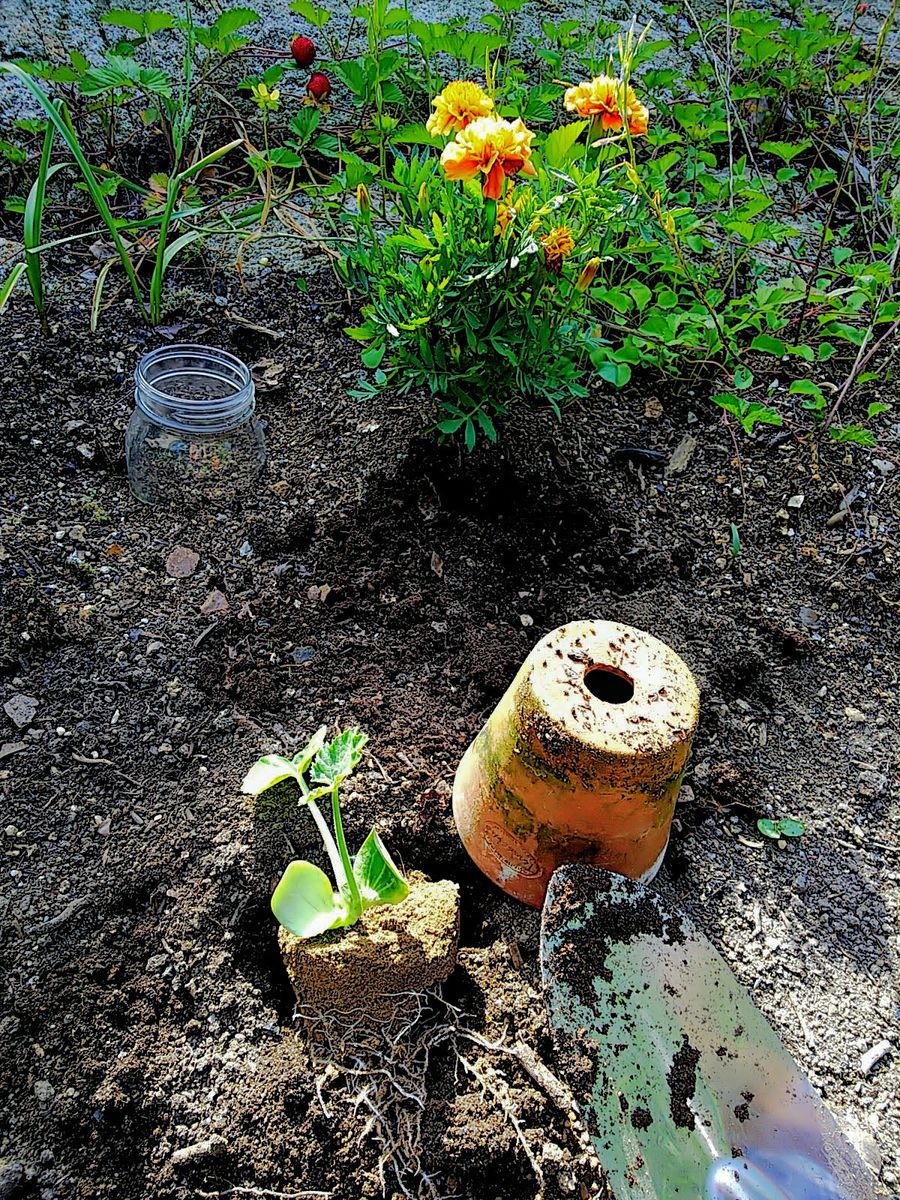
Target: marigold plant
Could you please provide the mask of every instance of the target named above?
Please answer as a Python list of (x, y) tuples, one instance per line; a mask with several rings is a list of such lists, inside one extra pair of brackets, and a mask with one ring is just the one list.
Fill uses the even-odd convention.
[(471, 449), (479, 433), (496, 438), (495, 421), (519, 396), (550, 405), (558, 416), (567, 402), (588, 393), (581, 375), (591, 363), (596, 323), (589, 319), (589, 288), (610, 241), (610, 222), (620, 205), (619, 194), (601, 167), (585, 160), (585, 147), (577, 144), (584, 123), (541, 139), (521, 118), (473, 114), (492, 100), (477, 84), (456, 81), (435, 98), (430, 130), (456, 130), (437, 161), (425, 149), (395, 162), (391, 189), (404, 220), (384, 237), (358, 203), (358, 246), (346, 256), (340, 268), (347, 284), (368, 293), (364, 323), (349, 333), (368, 344), (362, 360), (376, 375), (355, 394), (363, 396), (387, 384), (399, 392), (429, 391), (440, 407), (434, 425), (444, 435), (462, 434)]

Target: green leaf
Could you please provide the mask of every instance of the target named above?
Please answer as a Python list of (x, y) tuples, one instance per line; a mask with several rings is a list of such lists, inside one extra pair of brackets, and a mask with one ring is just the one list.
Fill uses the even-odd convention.
[(799, 838), (805, 833), (805, 827), (802, 822), (789, 818), (776, 819), (762, 818), (757, 821), (757, 827), (760, 833), (766, 837), (775, 840), (783, 838)]
[(351, 773), (360, 761), (363, 749), (368, 741), (368, 736), (355, 728), (349, 728), (321, 748), (312, 765), (311, 778), (316, 782), (333, 786), (339, 783)]
[(162, 69), (143, 67), (133, 59), (109, 54), (106, 65), (96, 67), (86, 72), (81, 81), (81, 91), (83, 95), (90, 96), (118, 88), (134, 88), (167, 98), (172, 97), (172, 87), (168, 76)]
[(737, 526), (732, 522), (730, 525), (731, 539), (730, 543), (732, 556), (736, 558), (740, 556), (741, 552), (741, 544), (739, 532)]
[(331, 882), (321, 869), (307, 861), (293, 860), (285, 870), (272, 896), (271, 907), (280, 924), (298, 937), (313, 938), (331, 929), (347, 924), (349, 915), (348, 907), (339, 894), (334, 892)]
[(296, 169), (302, 166), (304, 162), (303, 158), (294, 151), (286, 147), (274, 147), (271, 151), (269, 157), (269, 161), (272, 166), (287, 169)]
[(753, 382), (753, 376), (751, 371), (744, 366), (740, 365), (735, 368), (733, 386), (739, 390), (744, 390), (750, 387)]
[(379, 367), (386, 353), (386, 343), (382, 342), (380, 345), (376, 345), (365, 350), (361, 354), (361, 358), (363, 363), (367, 368), (372, 369)]
[(820, 387), (811, 380), (804, 379), (792, 382), (789, 388), (789, 394), (807, 396), (812, 398), (812, 402), (805, 402), (804, 407), (820, 410), (826, 406), (826, 402)]
[(767, 334), (759, 334), (751, 341), (751, 349), (769, 353), (781, 357), (786, 353), (787, 349), (786, 344), (780, 339), (771, 336)]
[[(867, 412), (868, 417), (871, 418), (886, 412), (890, 411), (890, 405), (882, 402), (873, 402), (868, 405)], [(862, 382), (862, 375), (860, 378), (857, 382)]]
[(389, 139), (392, 144), (410, 144), (437, 147), (441, 145), (441, 141), (431, 135), (423, 123), (408, 123), (399, 127), (391, 134)]
[(651, 289), (644, 284), (636, 281), (628, 285), (628, 289), (632, 296), (639, 311), (643, 310), (652, 297)]
[(601, 378), (619, 388), (625, 386), (631, 378), (631, 367), (626, 363), (607, 361), (597, 366), (597, 371)]
[(244, 794), (257, 795), (288, 778), (296, 779), (301, 772), (291, 760), (279, 755), (268, 755), (262, 757), (250, 768), (243, 781), (241, 790)]
[(470, 452), (474, 449), (476, 437), (475, 427), (471, 419), (465, 421), (465, 430), (464, 435), (466, 448)]
[(829, 437), (836, 442), (854, 444), (870, 448), (877, 445), (877, 440), (872, 432), (852, 423), (846, 426), (834, 426), (829, 429)]
[(26, 267), (25, 263), (21, 262), (14, 265), (7, 276), (0, 283), (0, 313), (2, 311), (9, 299), (19, 280), (26, 271)]
[(331, 15), (328, 10), (313, 3), (308, 0), (293, 0), (289, 6), (292, 11), (300, 15), (314, 27), (321, 28), (329, 21)]
[(315, 757), (319, 752), (324, 744), (327, 733), (327, 727), (323, 725), (316, 732), (303, 749), (296, 754), (291, 761), (298, 776), (304, 775)]
[(409, 885), (391, 859), (378, 833), (373, 829), (368, 836), (353, 861), (353, 873), (359, 885), (364, 908), (399, 903), (409, 894)]
[(787, 163), (810, 147), (811, 143), (808, 139), (798, 143), (792, 143), (780, 141), (768, 141), (761, 143), (760, 148), (761, 152), (772, 154)]
[(559, 127), (551, 132), (544, 141), (542, 149), (544, 160), (548, 167), (559, 170), (563, 169), (570, 159), (574, 147), (581, 135), (587, 127), (588, 121), (575, 121)]
[(143, 13), (127, 10), (111, 10), (100, 17), (100, 21), (107, 24), (131, 30), (142, 37), (148, 37), (162, 30), (172, 28), (175, 23), (175, 17), (170, 13), (156, 10)]
[(792, 838), (801, 837), (805, 832), (805, 827), (803, 823), (798, 820), (789, 818), (782, 818), (778, 823), (782, 836)]
[(260, 18), (259, 13), (249, 8), (236, 8), (225, 10), (216, 20), (211, 31), (218, 40), (224, 39), (245, 26), (258, 22)]

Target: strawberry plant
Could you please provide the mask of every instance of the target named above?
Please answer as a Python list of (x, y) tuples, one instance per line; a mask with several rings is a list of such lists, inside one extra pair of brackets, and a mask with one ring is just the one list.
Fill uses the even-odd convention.
[[(299, 803), (309, 811), (319, 830), (333, 871), (336, 887), (321, 869), (308, 861), (294, 860), (288, 865), (272, 897), (272, 912), (283, 926), (299, 937), (312, 938), (332, 929), (353, 925), (367, 908), (401, 902), (409, 892), (408, 884), (393, 863), (377, 832), (373, 828), (351, 862), (341, 820), (339, 787), (358, 764), (368, 737), (352, 727), (328, 742), (322, 726), (303, 749), (291, 759), (277, 755), (265, 755), (254, 764), (243, 781), (243, 792), (254, 796), (286, 780), (293, 779), (300, 791)], [(330, 795), (334, 831), (333, 835), (316, 801)]]

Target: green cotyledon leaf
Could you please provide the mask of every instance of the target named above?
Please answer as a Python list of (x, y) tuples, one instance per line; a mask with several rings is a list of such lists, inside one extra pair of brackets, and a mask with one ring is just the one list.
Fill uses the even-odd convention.
[(398, 903), (409, 894), (409, 885), (393, 862), (377, 832), (373, 828), (354, 859), (353, 872), (358, 883), (364, 908)]
[(313, 938), (327, 931), (350, 923), (348, 906), (342, 897), (334, 892), (331, 882), (322, 870), (313, 864), (302, 860), (294, 860), (286, 868), (272, 896), (271, 907), (280, 924), (298, 937)]

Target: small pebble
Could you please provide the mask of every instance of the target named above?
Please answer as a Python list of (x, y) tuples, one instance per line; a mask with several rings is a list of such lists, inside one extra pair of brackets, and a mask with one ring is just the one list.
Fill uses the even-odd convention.
[(863, 1076), (867, 1076), (871, 1074), (874, 1069), (893, 1049), (892, 1044), (886, 1040), (881, 1040), (862, 1055), (860, 1061), (860, 1071)]

